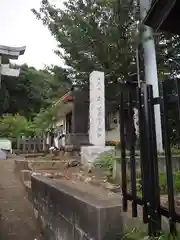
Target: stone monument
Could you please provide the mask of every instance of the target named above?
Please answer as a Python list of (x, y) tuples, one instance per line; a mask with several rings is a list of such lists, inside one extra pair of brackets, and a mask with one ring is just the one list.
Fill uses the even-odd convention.
[(89, 135), (89, 139), (91, 144), (97, 146), (105, 146), (105, 104), (104, 77), (104, 73), (102, 72), (97, 72), (95, 71), (90, 74), (90, 81), (89, 85), (90, 89), (90, 105), (89, 118), (90, 124)]
[(82, 146), (81, 149), (81, 163), (84, 165), (91, 165), (97, 160), (106, 155), (110, 155), (114, 154), (114, 147), (105, 145), (106, 140), (105, 125), (105, 91), (104, 72), (94, 71), (90, 74), (89, 83), (90, 98), (89, 115), (89, 141), (91, 145), (92, 146)]

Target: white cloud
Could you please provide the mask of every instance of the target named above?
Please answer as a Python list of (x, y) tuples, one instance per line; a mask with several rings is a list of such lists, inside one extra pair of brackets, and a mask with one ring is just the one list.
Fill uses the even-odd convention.
[[(59, 57), (54, 54), (53, 49), (56, 49), (56, 42), (50, 34), (49, 30), (39, 21), (31, 11), (32, 8), (39, 9), (40, 4), (41, 0), (1, 0), (0, 15), (0, 45), (19, 46), (27, 46), (26, 50), (25, 55), (19, 58), (18, 63), (26, 63), (39, 69), (44, 67), (44, 65), (50, 65), (52, 64), (63, 65), (63, 61)], [(61, 0), (58, 1), (60, 4)]]

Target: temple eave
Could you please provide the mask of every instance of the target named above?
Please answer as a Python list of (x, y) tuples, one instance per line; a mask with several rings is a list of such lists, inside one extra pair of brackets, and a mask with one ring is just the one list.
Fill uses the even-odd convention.
[(18, 59), (19, 56), (24, 54), (26, 49), (26, 47), (25, 46), (21, 47), (10, 47), (2, 45), (0, 45), (0, 55), (8, 56), (9, 59)]
[(149, 26), (153, 28), (154, 30), (158, 30), (170, 32), (176, 34), (180, 34), (180, 29), (178, 24), (177, 24), (180, 20), (180, 14), (179, 16), (180, 9), (180, 5), (179, 1), (173, 0), (168, 1), (162, 0), (157, 0), (153, 2), (152, 6), (144, 20), (144, 24)]

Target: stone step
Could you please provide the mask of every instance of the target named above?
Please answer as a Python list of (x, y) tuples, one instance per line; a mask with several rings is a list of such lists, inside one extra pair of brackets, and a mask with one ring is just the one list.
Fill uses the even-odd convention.
[(78, 165), (79, 161), (80, 160), (76, 159), (72, 158), (73, 159), (68, 158), (67, 160), (63, 160), (59, 161), (55, 160), (56, 161), (44, 161), (42, 160), (38, 161), (36, 160), (28, 161), (28, 168), (33, 171), (42, 170), (47, 170), (45, 169), (52, 170), (59, 170), (59, 171), (63, 170), (68, 167), (72, 167)]
[(28, 161), (28, 166), (30, 170), (34, 171), (39, 170), (52, 169), (56, 169), (60, 170), (64, 169), (66, 162), (67, 161), (52, 161), (40, 160), (36, 161), (38, 160), (34, 160), (32, 161)]

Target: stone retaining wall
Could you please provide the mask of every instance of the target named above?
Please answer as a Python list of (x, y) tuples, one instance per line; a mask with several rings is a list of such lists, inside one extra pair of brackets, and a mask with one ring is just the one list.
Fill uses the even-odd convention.
[(24, 159), (15, 159), (14, 170), (16, 173), (20, 173), (21, 170), (28, 170), (29, 169), (28, 165), (28, 161)]
[(32, 195), (32, 199), (34, 206), (35, 215), (42, 228), (48, 240), (54, 240), (58, 239), (67, 240), (114, 240), (119, 239), (123, 231), (123, 227), (121, 211), (121, 205), (119, 195), (110, 196), (106, 193), (103, 198), (93, 193), (83, 191), (74, 184), (69, 181), (57, 181), (43, 177), (32, 176), (31, 179)]

